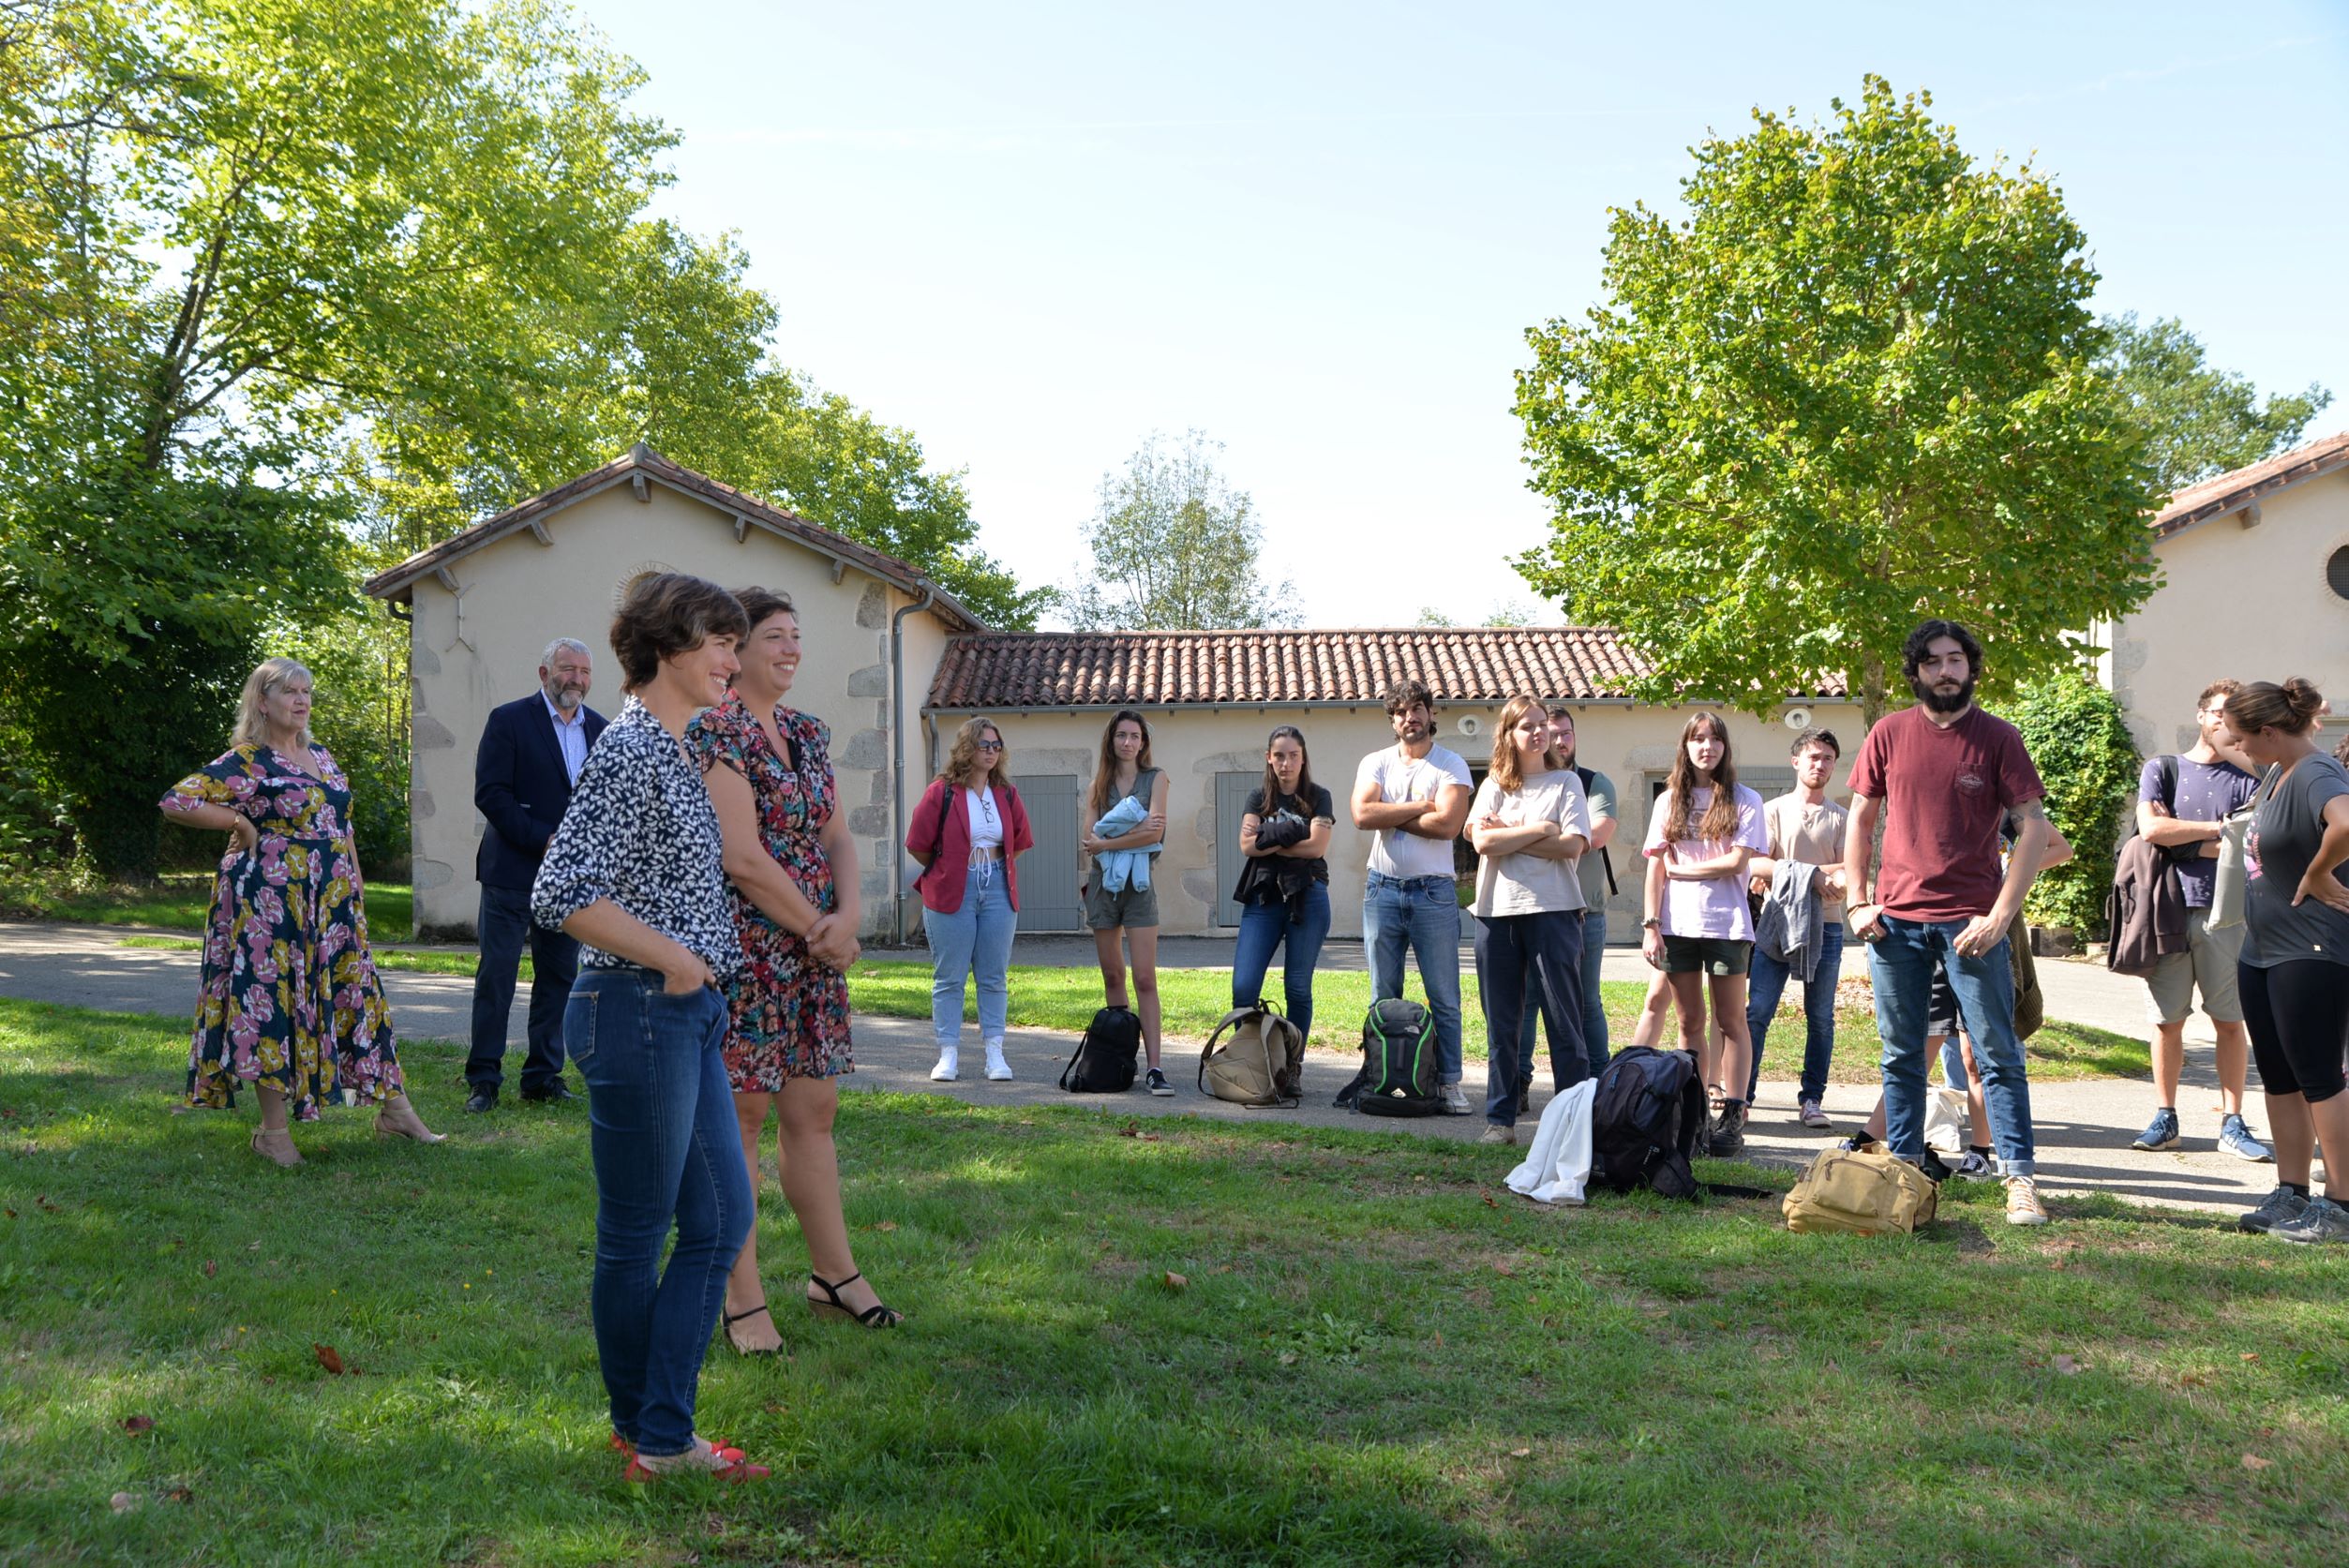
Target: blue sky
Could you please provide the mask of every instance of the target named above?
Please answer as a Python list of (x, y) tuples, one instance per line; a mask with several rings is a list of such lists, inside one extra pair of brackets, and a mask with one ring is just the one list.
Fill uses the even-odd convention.
[[(1526, 592), (1504, 560), (1543, 535), (1545, 509), (1525, 488), (1511, 398), (1526, 327), (1593, 303), (1608, 206), (1673, 203), (1690, 144), (1710, 130), (1737, 134), (1757, 103), (1818, 118), (1872, 70), (1904, 92), (1923, 87), (1975, 156), (2029, 159), (2057, 177), (2103, 273), (2099, 308), (2182, 317), (2222, 364), (2275, 391), (2320, 381), (2349, 400), (2349, 215), (2339, 195), (2349, 135), (2349, 0), (2233, 4), (1438, 6), (822, 5), (589, 0), (577, 11), (651, 73), (638, 102), (684, 134), (660, 210), (699, 231), (738, 231), (782, 312), (785, 359), (920, 439), (935, 463), (965, 469), (984, 545), (1031, 581), (1067, 581), (1099, 481), (1150, 432), (1199, 428), (1223, 443), (1226, 478), (1253, 496), (1266, 530), (1266, 575), (1295, 580), (1310, 625), (1404, 623), (1427, 605), (1469, 621)], [(2348, 400), (2321, 416), (2319, 433), (2349, 426)]]

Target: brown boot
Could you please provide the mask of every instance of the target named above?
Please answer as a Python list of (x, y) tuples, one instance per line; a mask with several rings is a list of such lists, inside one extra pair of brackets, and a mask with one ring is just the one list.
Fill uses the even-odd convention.
[(281, 1167), (293, 1167), (305, 1163), (287, 1129), (271, 1129), (263, 1127), (255, 1129), (250, 1145), (254, 1151)]
[(383, 1138), (405, 1137), (426, 1144), (443, 1142), (446, 1136), (434, 1133), (423, 1123), (404, 1093), (394, 1093), (382, 1105), (375, 1125), (377, 1135)]

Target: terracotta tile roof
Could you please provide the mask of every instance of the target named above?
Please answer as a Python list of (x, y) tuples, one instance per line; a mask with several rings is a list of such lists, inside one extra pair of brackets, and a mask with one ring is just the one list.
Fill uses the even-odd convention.
[[(379, 599), (407, 601), (416, 579), (516, 531), (544, 528), (546, 519), (568, 506), (619, 484), (653, 482), (705, 500), (738, 518), (738, 528), (755, 524), (917, 594), (933, 587), (908, 563), (815, 524), (758, 498), (671, 461), (640, 442), (621, 457), (474, 525), (367, 581), (364, 591)], [(944, 590), (938, 590), (935, 609), (950, 629), (983, 631), (983, 623)]]
[[(1426, 683), (1444, 705), (1497, 704), (1521, 693), (1582, 699), (1621, 699), (1648, 665), (1606, 628), (1385, 629), (988, 634), (950, 637), (927, 697), (930, 709), (1019, 709), (1375, 703), (1390, 681), (1414, 678)], [(1812, 695), (1840, 696), (1844, 685), (1836, 679)]]
[(2158, 538), (2163, 538), (2203, 521), (2236, 511), (2266, 495), (2301, 482), (2349, 466), (2349, 429), (2338, 434), (2179, 490), (2152, 521)]

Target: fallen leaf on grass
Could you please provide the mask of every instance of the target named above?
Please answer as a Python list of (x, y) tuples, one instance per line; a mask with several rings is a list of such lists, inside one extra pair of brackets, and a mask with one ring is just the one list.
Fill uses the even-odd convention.
[(322, 1343), (313, 1342), (314, 1354), (319, 1365), (330, 1374), (339, 1376), (345, 1373), (344, 1364), (338, 1353), (334, 1348)]
[(894, 1232), (899, 1229), (898, 1223), (892, 1220), (883, 1220), (875, 1223), (873, 1228), (876, 1232)]
[(2257, 1471), (2272, 1468), (2274, 1461), (2246, 1452), (2241, 1457), (2241, 1467), (2248, 1471)]
[(217, 1264), (216, 1261), (207, 1259), (203, 1263), (202, 1272), (207, 1277), (216, 1277), (217, 1272)]
[(112, 1495), (111, 1501), (112, 1510), (118, 1514), (128, 1512), (137, 1505), (137, 1500), (133, 1494), (126, 1491), (119, 1491)]
[(2054, 1369), (2060, 1374), (2070, 1376), (2078, 1374), (2083, 1368), (2073, 1356), (2067, 1354), (2057, 1354), (2053, 1359)]
[(1167, 1290), (1174, 1292), (1180, 1292), (1187, 1289), (1189, 1282), (1187, 1277), (1170, 1270), (1165, 1272), (1162, 1277), (1162, 1282)]
[(1482, 1199), (1486, 1206), (1497, 1209), (1499, 1205), (1494, 1198), (1489, 1194), (1485, 1194)]
[(141, 1414), (126, 1418), (122, 1423), (124, 1429), (132, 1434), (143, 1433), (152, 1429), (156, 1424), (151, 1416)]
[(2239, 1355), (2239, 1360), (2245, 1363), (2257, 1362), (2261, 1358), (2257, 1352), (2244, 1352)]
[(1510, 1456), (1516, 1458), (1525, 1458), (1530, 1457), (1532, 1451), (1529, 1447), (1519, 1447), (1510, 1450)]
[(11, 1207), (5, 1210), (6, 1217), (10, 1219), (18, 1218), (18, 1212)]
[(171, 1502), (182, 1504), (192, 1503), (193, 1494), (190, 1488), (184, 1486), (172, 1488), (164, 1494), (164, 1500)]
[(54, 1202), (45, 1194), (41, 1194), (37, 1197), (37, 1206), (45, 1211), (53, 1213), (59, 1211), (59, 1205)]
[(1287, 1366), (1295, 1365), (1299, 1358), (1295, 1351), (1283, 1351), (1278, 1358), (1279, 1365)]
[(1130, 1120), (1118, 1129), (1118, 1136), (1131, 1138), (1140, 1137), (1140, 1127), (1138, 1122)]

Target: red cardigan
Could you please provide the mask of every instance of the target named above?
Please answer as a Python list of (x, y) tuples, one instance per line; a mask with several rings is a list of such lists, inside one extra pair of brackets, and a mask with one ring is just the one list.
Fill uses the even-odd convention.
[[(915, 884), (926, 908), (947, 915), (959, 911), (964, 897), (971, 853), (967, 805), (956, 789), (957, 799), (948, 801), (949, 784), (942, 779), (933, 781), (915, 807), (904, 846), (912, 854), (935, 856)], [(1035, 844), (1029, 822), (1016, 790), (1006, 783), (994, 790), (1003, 818), (1006, 892), (1013, 910), (1018, 909), (1015, 857)]]

